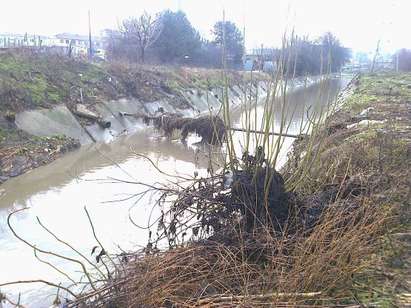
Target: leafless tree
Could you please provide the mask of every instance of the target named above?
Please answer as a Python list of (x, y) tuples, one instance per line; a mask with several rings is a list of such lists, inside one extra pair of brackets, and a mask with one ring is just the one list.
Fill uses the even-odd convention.
[(145, 12), (139, 17), (132, 17), (122, 22), (121, 31), (125, 39), (129, 40), (137, 45), (139, 49), (140, 60), (144, 63), (146, 49), (152, 45), (156, 41), (160, 34), (162, 30), (162, 25), (160, 19), (160, 15), (153, 16), (148, 14), (149, 13)]

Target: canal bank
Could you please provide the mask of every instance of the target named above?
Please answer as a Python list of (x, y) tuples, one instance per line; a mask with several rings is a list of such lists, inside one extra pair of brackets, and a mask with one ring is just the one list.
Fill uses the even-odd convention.
[[(333, 305), (359, 307), (364, 305), (383, 306), (409, 306), (410, 240), (410, 201), (411, 91), (411, 76), (406, 74), (375, 74), (361, 77), (354, 82), (351, 93), (321, 125), (314, 127), (310, 136), (298, 140), (294, 145), (288, 162), (281, 171), (289, 194), (289, 220), (276, 216), (282, 228), (273, 230), (255, 229), (252, 234), (241, 228), (241, 218), (234, 216), (233, 220), (224, 212), (219, 221), (208, 221), (216, 213), (207, 211), (227, 196), (226, 176), (222, 175), (223, 186), (214, 186), (213, 195), (202, 195), (207, 192), (207, 181), (195, 188), (190, 200), (190, 191), (178, 190), (176, 205), (181, 221), (171, 216), (171, 221), (164, 220), (161, 230), (174, 234), (188, 222), (181, 213), (188, 209), (203, 218), (194, 233), (194, 239), (161, 252), (148, 245), (142, 250), (127, 253), (117, 262), (121, 274), (90, 293), (80, 294), (77, 302), (92, 305), (115, 303), (121, 307), (136, 306), (154, 307), (171, 305), (208, 306), (218, 305), (273, 306), (329, 306)], [(246, 157), (247, 166), (265, 163), (256, 155)], [(201, 229), (211, 224), (220, 227), (209, 234)], [(233, 183), (229, 194), (235, 193)], [(230, 203), (223, 202), (222, 209)], [(180, 231), (189, 231), (190, 226)]]
[[(364, 74), (353, 80), (351, 87), (336, 106), (336, 112), (327, 119), (323, 128), (310, 138), (295, 141), (288, 163), (282, 171), (289, 188), (306, 198), (311, 205), (310, 215), (314, 215), (324, 207), (342, 207), (333, 214), (338, 217), (333, 223), (333, 217), (327, 217), (329, 224), (337, 223), (339, 235), (319, 233), (317, 241), (326, 240), (324, 247), (321, 243), (314, 244), (315, 249), (325, 249), (312, 252), (312, 258), (318, 258), (322, 263), (310, 268), (312, 283), (319, 282), (317, 289), (330, 296), (331, 303), (339, 301), (335, 298), (345, 298), (353, 304), (362, 306), (391, 307), (408, 307), (411, 303), (410, 292), (411, 252), (411, 213), (410, 208), (411, 190), (411, 73), (387, 73)], [(333, 228), (324, 228), (324, 232), (331, 233)], [(340, 229), (350, 219), (349, 227)], [(329, 285), (323, 283), (329, 278)]]
[[(184, 68), (180, 69), (142, 66), (129, 66), (122, 64), (95, 65), (74, 60), (28, 53), (15, 53), (0, 53), (0, 64), (3, 69), (0, 76), (3, 82), (0, 88), (0, 98), (2, 102), (0, 109), (0, 184), (10, 178), (51, 162), (79, 146), (97, 142), (105, 143), (110, 142), (123, 135), (130, 134), (146, 129), (142, 118), (158, 115), (158, 111), (192, 117), (219, 111), (222, 103), (225, 81), (221, 71), (215, 70)], [(226, 95), (233, 109), (241, 110), (240, 106), (245, 97), (267, 97), (267, 75), (256, 73), (228, 71), (226, 75), (228, 87)], [(323, 79), (322, 75), (306, 78), (297, 78), (288, 81), (288, 88), (290, 93), (319, 83)]]
[[(12, 52), (4, 51), (0, 53), (0, 140), (0, 184), (8, 179), (50, 162), (68, 151), (93, 142), (109, 142), (126, 133), (132, 133), (144, 127), (142, 121), (124, 114), (152, 115), (158, 110), (192, 116), (211, 108), (218, 109), (221, 102), (222, 71), (216, 70), (128, 65), (123, 63), (114, 63), (92, 64), (68, 58), (22, 50)], [(230, 97), (233, 104), (239, 103), (243, 85), (249, 84), (251, 80), (248, 73), (228, 72), (228, 81)], [(254, 74), (254, 80), (265, 80), (263, 74)], [(252, 92), (263, 91), (259, 86), (249, 86)]]

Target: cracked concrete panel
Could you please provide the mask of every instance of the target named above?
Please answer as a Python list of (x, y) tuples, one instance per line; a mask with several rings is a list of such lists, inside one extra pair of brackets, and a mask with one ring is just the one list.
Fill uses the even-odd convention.
[(19, 128), (28, 133), (36, 136), (43, 137), (59, 135), (64, 135), (79, 140), (82, 145), (93, 142), (86, 132), (66, 106), (61, 105), (51, 109), (30, 110), (19, 113), (16, 116), (16, 124)]

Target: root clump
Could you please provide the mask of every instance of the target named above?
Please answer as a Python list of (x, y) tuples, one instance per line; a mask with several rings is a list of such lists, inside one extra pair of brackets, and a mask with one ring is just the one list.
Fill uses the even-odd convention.
[(169, 113), (165, 113), (160, 116), (152, 117), (145, 117), (144, 122), (148, 125), (152, 124), (155, 128), (164, 132), (167, 137), (171, 137), (174, 131), (181, 131), (181, 139), (184, 143), (190, 133), (194, 133), (201, 137), (202, 137), (202, 142), (214, 145), (220, 144), (224, 141), (226, 130), (223, 120), (217, 116), (203, 116), (196, 118), (183, 117), (177, 114)]
[[(82, 301), (106, 308), (110, 302), (121, 307), (187, 307), (240, 306), (251, 307), (299, 305), (327, 305), (337, 302), (341, 298), (349, 297), (349, 286), (353, 275), (361, 270), (363, 255), (371, 252), (375, 243), (373, 239), (381, 233), (381, 226), (387, 219), (387, 214), (375, 211), (372, 202), (355, 193), (344, 193), (344, 199), (338, 196), (340, 191), (332, 187), (328, 190), (318, 192), (316, 201), (287, 191), (284, 180), (280, 174), (268, 165), (262, 148), (257, 148), (255, 154), (244, 153), (240, 162), (228, 171), (205, 178), (199, 178), (183, 189), (166, 191), (161, 196), (160, 204), (164, 211), (157, 228), (157, 238), (149, 243), (144, 251), (128, 255), (127, 262), (122, 265), (122, 271), (110, 288), (109, 284), (95, 297), (85, 297)], [(170, 248), (165, 251), (157, 249), (162, 240), (166, 240)], [(338, 289), (337, 301), (330, 296)]]

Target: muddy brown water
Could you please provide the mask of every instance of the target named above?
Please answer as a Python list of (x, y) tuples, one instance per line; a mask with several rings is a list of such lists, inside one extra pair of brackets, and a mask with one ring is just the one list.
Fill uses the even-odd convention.
[[(71, 244), (84, 254), (90, 257), (92, 247), (96, 245), (84, 208), (86, 206), (91, 216), (99, 239), (110, 252), (135, 249), (144, 246), (147, 242), (149, 231), (137, 228), (129, 220), (130, 215), (138, 225), (147, 226), (150, 217), (152, 222), (159, 213), (158, 209), (151, 207), (154, 201), (146, 194), (137, 204), (137, 193), (143, 191), (144, 187), (130, 182), (143, 182), (148, 184), (163, 183), (173, 179), (159, 172), (147, 158), (135, 155), (133, 151), (149, 157), (161, 170), (173, 175), (193, 176), (194, 170), (205, 177), (210, 161), (210, 150), (215, 168), (222, 160), (222, 153), (216, 148), (210, 149), (195, 145), (198, 138), (190, 137), (186, 146), (177, 140), (167, 140), (150, 130), (146, 130), (139, 133), (122, 137), (108, 144), (96, 144), (83, 147), (46, 166), (41, 167), (21, 176), (11, 179), (0, 187), (0, 283), (23, 280), (43, 279), (67, 285), (69, 281), (55, 270), (36, 259), (32, 249), (14, 237), (7, 224), (7, 215), (17, 209), (28, 208), (12, 216), (11, 225), (20, 236), (42, 249), (77, 258), (73, 251), (55, 240), (37, 223), (37, 218), (60, 238)], [(327, 104), (334, 99), (347, 80), (343, 79), (333, 79), (324, 84), (311, 86), (291, 93), (287, 97), (287, 111), (290, 122), (288, 133), (299, 133), (301, 120), (306, 121), (307, 106), (312, 106), (311, 111)], [(54, 299), (55, 291), (49, 287), (39, 284), (21, 284), (0, 288), (0, 290), (15, 300), (21, 291), (21, 300), (29, 307), (49, 307)], [(44, 259), (77, 278), (80, 268), (75, 264), (50, 256), (38, 254)], [(293, 138), (285, 138), (278, 162), (278, 167), (285, 162), (287, 152), (292, 144)], [(232, 113), (235, 127), (241, 127), (245, 114), (237, 110)], [(241, 152), (245, 134), (235, 132), (234, 136), (237, 152)], [(257, 124), (263, 110), (260, 105), (257, 109)], [(279, 123), (281, 116), (278, 111), (273, 122)], [(279, 129), (279, 124), (274, 124), (274, 131)]]

